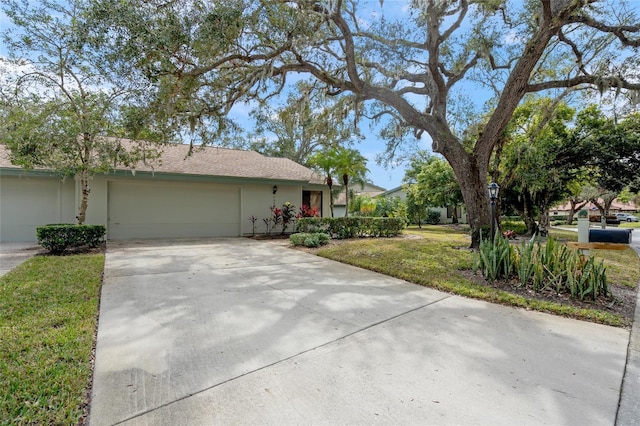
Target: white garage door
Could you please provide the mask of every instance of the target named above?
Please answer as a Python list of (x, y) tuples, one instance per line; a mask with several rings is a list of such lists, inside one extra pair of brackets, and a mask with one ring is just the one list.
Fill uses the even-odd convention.
[(111, 181), (108, 185), (108, 235), (109, 239), (211, 237), (240, 236), (240, 186), (197, 183)]
[(24, 178), (2, 176), (0, 180), (0, 242), (23, 242), (36, 241), (36, 227), (51, 223), (58, 223), (60, 219), (60, 179)]

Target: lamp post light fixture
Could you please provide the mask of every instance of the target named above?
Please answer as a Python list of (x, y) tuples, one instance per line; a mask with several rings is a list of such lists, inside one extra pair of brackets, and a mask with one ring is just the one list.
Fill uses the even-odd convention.
[(496, 220), (495, 216), (496, 202), (499, 192), (499, 185), (493, 182), (488, 185), (488, 189), (491, 205), (491, 241), (493, 242), (495, 239), (495, 224)]

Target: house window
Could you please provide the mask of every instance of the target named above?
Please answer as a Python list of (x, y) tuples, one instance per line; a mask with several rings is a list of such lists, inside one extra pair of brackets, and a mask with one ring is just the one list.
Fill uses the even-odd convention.
[(322, 217), (322, 191), (303, 191), (302, 202), (303, 204), (308, 206), (311, 208), (316, 208)]
[(454, 210), (455, 208), (456, 207), (448, 205), (450, 206), (447, 206), (447, 218), (452, 218), (453, 216)]

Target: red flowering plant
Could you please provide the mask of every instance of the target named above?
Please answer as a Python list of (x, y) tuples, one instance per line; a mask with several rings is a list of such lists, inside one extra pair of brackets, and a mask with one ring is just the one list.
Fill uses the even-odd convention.
[(272, 214), (271, 219), (272, 228), (275, 232), (275, 229), (278, 225), (282, 223), (282, 210), (278, 208), (275, 205), (271, 207), (271, 210)]
[(314, 207), (315, 208), (311, 208), (311, 207), (304, 204), (300, 207), (298, 214), (297, 213), (296, 218), (311, 217), (317, 217), (319, 216), (318, 209)]
[(288, 226), (295, 218), (295, 206), (289, 202), (283, 204), (281, 211), (282, 229), (282, 234), (284, 235)]

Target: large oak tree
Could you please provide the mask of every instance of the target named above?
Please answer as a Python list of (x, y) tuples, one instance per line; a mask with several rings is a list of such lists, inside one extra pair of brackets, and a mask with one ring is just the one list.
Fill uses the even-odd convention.
[[(407, 136), (428, 134), (433, 142), (432, 150), (445, 156), (459, 181), (473, 232), (473, 245), (477, 244), (479, 227), (490, 223), (486, 185), (489, 162), (495, 146), (517, 106), (527, 93), (542, 92), (550, 96), (567, 88), (638, 89), (637, 69), (640, 26), (636, 17), (619, 1), (576, 0), (526, 0), (519, 2), (492, 0), (409, 0), (403, 9), (395, 3), (336, 0), (188, 1), (148, 0), (94, 0), (93, 16), (101, 21), (99, 28), (110, 29), (108, 48), (114, 51), (113, 61), (122, 64), (123, 69), (138, 68), (155, 84), (169, 111), (194, 124), (207, 115), (213, 125), (225, 123), (222, 119), (237, 102), (258, 99), (263, 101), (286, 92), (292, 80), (307, 78), (316, 82), (326, 95), (341, 98), (340, 107), (357, 118), (381, 120), (391, 153)], [(462, 104), (475, 104), (482, 88), (492, 88), (497, 96), (479, 107), (489, 114), (483, 125), (461, 128), (462, 117), (454, 117), (454, 101), (462, 99)]]

